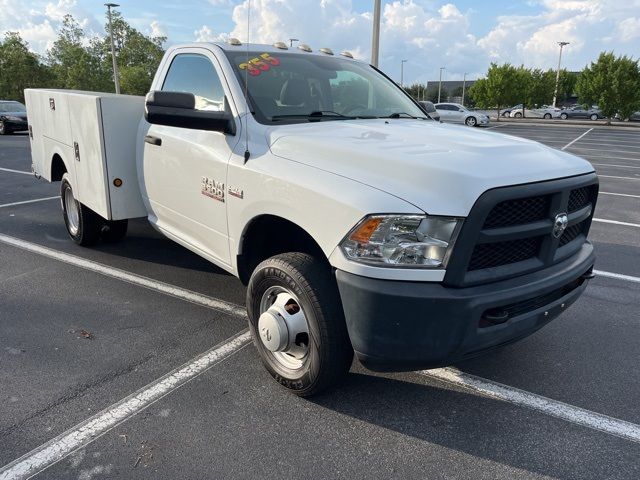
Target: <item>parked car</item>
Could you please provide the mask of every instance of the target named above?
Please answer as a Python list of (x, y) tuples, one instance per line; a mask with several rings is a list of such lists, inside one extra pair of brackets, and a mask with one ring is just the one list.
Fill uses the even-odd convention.
[(477, 112), (472, 112), (462, 105), (455, 103), (440, 103), (435, 105), (435, 107), (439, 114), (441, 121), (452, 123), (464, 123), (465, 125), (473, 127), (483, 125), (488, 125), (490, 121), (488, 116), (485, 114)]
[(514, 106), (503, 109), (499, 111), (501, 117), (509, 117), (512, 111), (517, 110), (521, 110), (523, 106), (522, 104), (519, 104)]
[(560, 118), (564, 120), (571, 118), (581, 118), (595, 120), (606, 118), (604, 116), (598, 107), (594, 106), (586, 110), (583, 106), (577, 105), (562, 110), (560, 114)]
[(5, 135), (10, 134), (16, 131), (23, 131), (28, 129), (28, 125), (26, 107), (22, 103), (15, 101), (0, 100), (0, 135)]
[[(25, 90), (32, 135), (30, 140), (34, 174), (60, 184), (63, 220), (70, 238), (82, 247), (124, 238), (128, 219), (144, 217), (160, 232), (233, 275), (246, 285), (247, 318), (258, 356), (275, 380), (298, 395), (313, 395), (345, 378), (355, 354), (364, 365), (374, 370), (405, 371), (449, 365), (524, 338), (566, 311), (580, 296), (593, 276), (594, 248), (587, 238), (597, 198), (598, 178), (591, 163), (569, 153), (507, 135), (434, 123), (397, 85), (367, 63), (318, 51), (287, 51), (285, 44), (243, 46), (235, 38), (228, 43), (197, 43), (169, 47), (146, 97), (61, 90)], [(95, 293), (78, 291), (66, 308), (89, 300)], [(456, 114), (479, 121), (475, 114), (455, 105)], [(333, 79), (351, 77), (359, 81), (333, 83)]]
[(431, 101), (419, 101), (419, 103), (427, 113), (433, 120), (440, 121), (440, 116), (434, 105)]
[[(558, 118), (560, 115), (561, 109), (554, 107), (546, 105), (541, 107), (529, 109), (525, 107), (524, 114), (524, 118), (540, 118), (547, 119)], [(513, 110), (510, 114), (510, 118), (522, 118), (523, 114), (522, 107), (518, 110)]]
[(629, 118), (629, 121), (640, 121), (640, 111), (636, 111), (638, 112), (634, 112)]

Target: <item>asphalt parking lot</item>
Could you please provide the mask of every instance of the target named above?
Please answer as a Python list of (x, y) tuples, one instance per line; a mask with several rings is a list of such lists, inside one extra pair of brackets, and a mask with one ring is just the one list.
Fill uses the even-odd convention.
[(58, 479), (141, 478), (168, 479), (238, 478), (501, 478), (640, 479), (640, 129), (493, 123), (492, 131), (528, 138), (581, 156), (592, 162), (600, 177), (600, 198), (590, 236), (597, 249), (599, 273), (578, 302), (561, 317), (527, 339), (451, 369), (403, 374), (374, 374), (354, 363), (347, 382), (337, 390), (311, 400), (295, 398), (277, 385), (264, 370), (245, 332), (244, 289), (238, 280), (154, 232), (143, 220), (132, 221), (128, 237), (121, 244), (84, 249), (68, 240), (57, 198), (59, 185), (32, 178), (27, 135), (0, 136), (0, 480), (30, 477)]

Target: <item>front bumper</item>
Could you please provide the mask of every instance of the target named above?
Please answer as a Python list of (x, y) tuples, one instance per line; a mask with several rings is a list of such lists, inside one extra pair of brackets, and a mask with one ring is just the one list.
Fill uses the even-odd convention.
[(12, 131), (24, 131), (28, 129), (28, 122), (26, 121), (22, 121), (6, 120), (4, 121), (5, 129)]
[[(473, 287), (453, 288), (437, 283), (390, 281), (364, 277), (337, 270), (336, 276), (351, 341), (356, 354), (363, 365), (372, 370), (383, 371), (404, 371), (445, 366), (528, 336), (559, 315), (581, 295), (584, 290), (595, 259), (592, 245), (587, 241), (578, 252), (570, 258), (549, 268), (515, 278)], [(506, 321), (494, 324), (496, 313), (511, 312)]]

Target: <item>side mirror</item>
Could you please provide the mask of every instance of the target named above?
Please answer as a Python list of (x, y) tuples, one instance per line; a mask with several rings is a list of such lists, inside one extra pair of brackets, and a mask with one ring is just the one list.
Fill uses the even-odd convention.
[(235, 136), (235, 123), (227, 105), (226, 97), (224, 103), (224, 111), (195, 110), (196, 98), (192, 93), (164, 91), (152, 91), (146, 95), (145, 108), (145, 118), (149, 123), (191, 129), (223, 132)]

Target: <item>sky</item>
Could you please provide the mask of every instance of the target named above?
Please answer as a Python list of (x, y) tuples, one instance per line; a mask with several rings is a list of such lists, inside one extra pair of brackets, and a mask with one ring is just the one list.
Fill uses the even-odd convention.
[[(558, 60), (558, 41), (570, 42), (563, 52), (563, 67), (579, 71), (602, 51), (612, 51), (638, 58), (640, 54), (640, 0), (383, 0), (380, 46), (380, 68), (394, 78), (399, 79), (401, 60), (408, 60), (404, 65), (405, 84), (438, 79), (439, 67), (445, 67), (443, 80), (481, 77), (492, 62), (522, 64), (528, 67), (556, 68)], [(247, 38), (247, 9), (250, 2), (250, 38), (252, 43), (271, 43), (296, 38), (314, 48), (329, 47), (336, 51), (349, 50), (359, 59), (370, 61), (373, 0), (120, 0), (118, 9), (128, 22), (144, 33), (167, 36), (167, 45), (197, 41), (222, 41), (234, 36), (245, 42)], [(65, 14), (71, 13), (91, 35), (104, 35), (105, 12), (104, 1), (86, 0), (0, 0), (0, 31), (18, 31), (36, 53), (44, 53), (56, 38), (56, 30)]]

